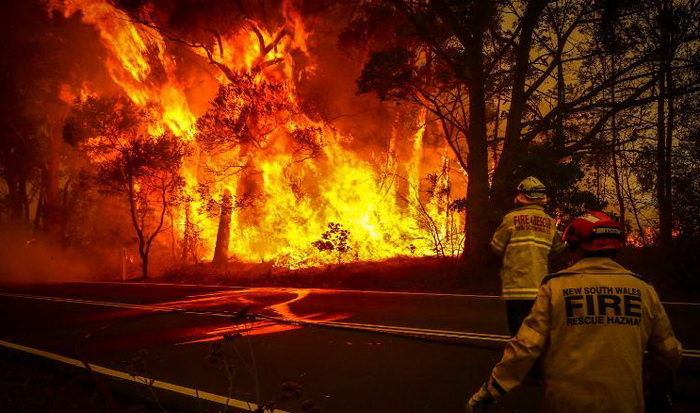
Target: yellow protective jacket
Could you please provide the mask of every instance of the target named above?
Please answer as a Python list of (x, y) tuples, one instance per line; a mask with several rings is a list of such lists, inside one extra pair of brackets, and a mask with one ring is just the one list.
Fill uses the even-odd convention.
[(502, 222), (495, 232), (491, 241), (491, 247), (498, 254), (503, 256), (503, 262), (500, 274), (502, 285), (502, 292), (504, 299), (527, 299), (531, 300), (535, 298), (541, 281), (548, 273), (548, 259), (550, 252), (561, 252), (564, 247), (560, 234), (557, 230), (555, 220), (545, 213), (543, 206), (534, 204), (516, 208), (505, 215)]
[(544, 280), (532, 309), (516, 336), (509, 341), (502, 359), (495, 367), (487, 384), (488, 391), (497, 398), (521, 383), (537, 359), (541, 356), (545, 394), (543, 411), (552, 412), (644, 412), (642, 364), (645, 349), (649, 351), (655, 371), (664, 371), (663, 377), (669, 377), (679, 364), (682, 356), (681, 345), (675, 337), (664, 309), (656, 292), (652, 286), (609, 258), (592, 257), (582, 259), (572, 266), (548, 277)]

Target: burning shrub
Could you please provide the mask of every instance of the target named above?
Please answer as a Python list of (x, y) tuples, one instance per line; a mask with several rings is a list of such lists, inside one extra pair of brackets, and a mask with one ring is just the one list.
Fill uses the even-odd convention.
[(321, 235), (321, 239), (313, 242), (312, 245), (320, 251), (326, 251), (330, 253), (335, 251), (337, 255), (338, 264), (340, 264), (344, 255), (352, 249), (348, 242), (350, 231), (342, 228), (342, 224), (330, 222), (328, 224), (328, 230)]

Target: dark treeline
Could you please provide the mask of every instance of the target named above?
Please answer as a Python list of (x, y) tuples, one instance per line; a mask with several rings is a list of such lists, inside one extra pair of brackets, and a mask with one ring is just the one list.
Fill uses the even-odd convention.
[[(427, 123), (443, 137), (460, 169), (468, 175), (468, 187), (450, 207), (466, 214), (464, 257), (483, 257), (491, 234), (503, 213), (512, 206), (513, 188), (524, 176), (536, 175), (550, 187), (551, 210), (563, 223), (586, 209), (603, 209), (617, 216), (629, 231), (634, 246), (655, 248), (681, 261), (678, 278), (690, 278), (683, 252), (700, 245), (696, 238), (700, 228), (700, 166), (700, 0), (568, 0), (492, 1), (332, 0), (297, 2), (304, 19), (331, 19), (337, 28), (333, 40), (340, 50), (360, 65), (355, 81), (357, 94), (377, 97), (385, 104), (427, 109)], [(31, 24), (12, 23), (3, 28), (4, 63), (0, 117), (0, 225), (13, 241), (37, 240), (68, 248), (121, 248), (137, 243), (144, 276), (148, 275), (148, 257), (155, 238), (172, 232), (172, 209), (192, 201), (179, 190), (183, 184), (178, 169), (187, 150), (165, 134), (154, 143), (144, 142), (144, 114), (122, 97), (78, 102), (61, 96), (61, 88), (78, 85), (86, 77), (106, 76), (96, 63), (67, 61), (59, 56), (86, 56), (72, 51), (76, 36), (95, 35), (74, 19), (49, 18), (38, 3), (9, 10)], [(215, 153), (225, 147), (249, 148), (262, 138), (267, 111), (294, 113), (306, 105), (266, 98), (275, 88), (254, 82), (256, 73), (279, 62), (268, 55), (285, 32), (274, 29), (282, 20), (270, 10), (282, 8), (279, 1), (221, 3), (156, 1), (115, 1), (136, 23), (152, 28), (180, 48), (198, 50), (211, 67), (226, 79), (213, 106), (199, 119), (199, 144)], [(252, 21), (263, 22), (280, 36), (267, 45), (261, 35), (261, 54), (251, 73), (241, 74), (217, 58), (222, 34), (243, 28), (261, 34)], [(293, 137), (302, 161), (318, 153), (319, 131), (308, 129)], [(199, 195), (208, 203), (209, 213), (226, 216), (226, 210), (246, 201), (245, 197), (208, 200), (205, 187)], [(186, 227), (182, 245), (170, 255), (186, 260), (195, 258), (196, 228)], [(216, 173), (238, 173), (255, 165), (231, 164)], [(236, 90), (251, 98), (245, 106), (233, 106)], [(331, 124), (332, 116), (316, 103), (317, 117)], [(100, 155), (113, 161), (98, 167), (87, 160)], [(226, 261), (226, 254), (219, 249), (218, 259)], [(107, 210), (112, 222), (102, 222)], [(265, 104), (255, 105), (256, 93)], [(221, 233), (229, 231), (223, 218)], [(93, 57), (101, 53), (96, 42)]]

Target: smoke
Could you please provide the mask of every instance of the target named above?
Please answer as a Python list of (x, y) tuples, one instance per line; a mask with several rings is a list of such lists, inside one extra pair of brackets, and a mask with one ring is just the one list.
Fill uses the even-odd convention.
[(41, 282), (74, 281), (82, 281), (94, 279), (94, 273), (84, 257), (76, 252), (57, 247), (53, 247), (35, 242), (19, 243), (6, 241), (0, 241), (0, 284), (36, 283)]

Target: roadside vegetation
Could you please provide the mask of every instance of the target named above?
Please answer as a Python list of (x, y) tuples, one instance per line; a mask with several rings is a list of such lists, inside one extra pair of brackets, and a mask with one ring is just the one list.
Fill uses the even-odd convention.
[[(174, 268), (165, 271), (158, 281), (174, 283), (274, 287), (316, 288), (471, 294), (500, 295), (499, 263), (496, 257), (491, 256), (488, 261), (480, 260), (475, 264), (458, 258), (416, 257), (402, 257), (376, 262), (355, 262), (292, 270), (276, 268), (269, 264), (256, 264), (231, 262), (224, 267), (218, 267), (205, 263)], [(700, 290), (700, 259), (684, 246), (680, 246), (671, 257), (659, 248), (625, 248), (618, 258), (623, 264), (651, 281), (663, 299), (678, 299), (697, 300), (697, 295)], [(549, 270), (553, 272), (565, 267), (567, 263), (566, 252), (562, 256), (553, 258)]]

